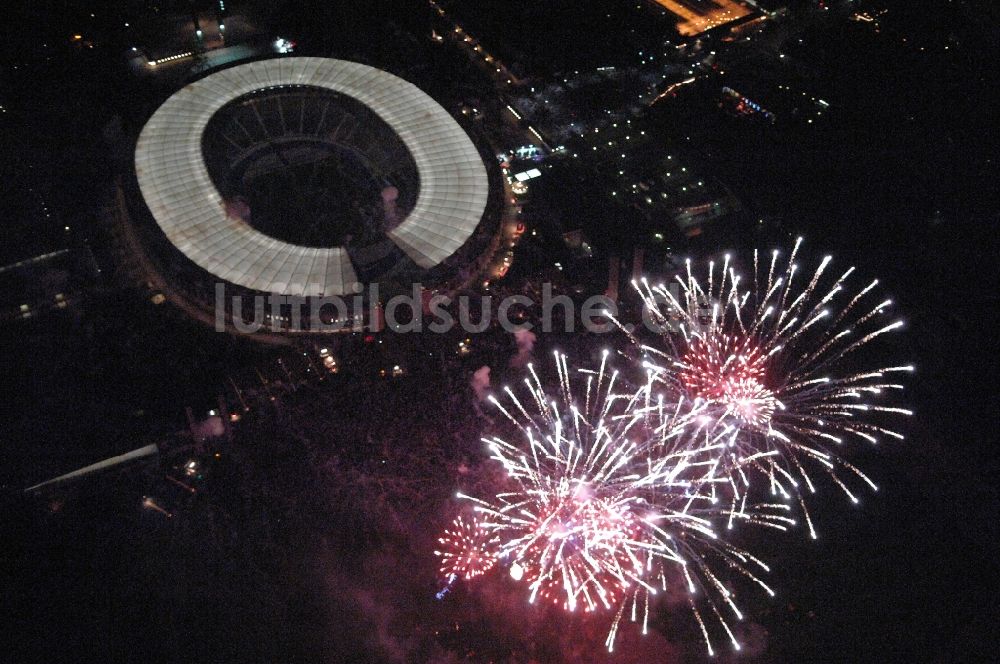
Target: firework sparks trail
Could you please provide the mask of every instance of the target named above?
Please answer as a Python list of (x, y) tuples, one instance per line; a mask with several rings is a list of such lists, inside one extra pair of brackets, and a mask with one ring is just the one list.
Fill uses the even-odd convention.
[(474, 520), (458, 520), (441, 541), (442, 573), (450, 584), (459, 577), (472, 578), (499, 565), (507, 568), (513, 581), (526, 584), (530, 602), (549, 601), (570, 611), (607, 612), (613, 616), (606, 645), (611, 651), (623, 616), (647, 629), (651, 598), (680, 578), (710, 655), (715, 653), (706, 619), (714, 617), (736, 650), (740, 648), (729, 621), (743, 619), (732, 588), (714, 571), (719, 568), (775, 594), (757, 575), (770, 570), (761, 560), (727, 543), (715, 530), (717, 523), (730, 530), (737, 521), (784, 531), (797, 524), (794, 513), (800, 507), (812, 538), (817, 536), (803, 496), (818, 488), (807, 468), (818, 467), (854, 502), (859, 502), (840, 472), (845, 469), (877, 491), (874, 481), (838, 455), (848, 442), (903, 438), (891, 418), (912, 414), (891, 400), (904, 389), (897, 375), (914, 371), (911, 366), (860, 367), (866, 346), (903, 326), (901, 321), (888, 319), (891, 301), (876, 298), (877, 279), (858, 289), (848, 286), (854, 267), (836, 275), (827, 256), (808, 277), (801, 276), (796, 260), (801, 238), (785, 262), (776, 251), (767, 260), (754, 253), (752, 281), (743, 279), (728, 255), (719, 267), (712, 261), (699, 279), (690, 265), (671, 285), (633, 284), (662, 332), (657, 342), (649, 345), (612, 317), (643, 353), (644, 384), (633, 390), (607, 363), (607, 351), (597, 371), (568, 369), (566, 357), (556, 352), (556, 390), (548, 392), (531, 364), (525, 382), (527, 399), (504, 387), (505, 400), (489, 399), (514, 426), (516, 438), (487, 437), (492, 458), (506, 470), (507, 486), (493, 497), (458, 496), (473, 508)]
[(785, 262), (775, 250), (769, 260), (754, 253), (752, 283), (745, 283), (727, 255), (721, 266), (711, 261), (702, 279), (696, 277), (688, 260), (685, 275), (677, 275), (672, 289), (663, 284), (652, 286), (645, 279), (634, 284), (652, 318), (665, 330), (659, 344), (641, 346), (657, 379), (676, 392), (704, 405), (709, 417), (731, 433), (720, 456), (720, 476), (728, 476), (734, 503), (741, 501), (753, 477), (764, 477), (771, 494), (787, 499), (795, 498), (803, 510), (812, 537), (817, 537), (800, 490), (816, 491), (816, 486), (806, 467), (811, 463), (827, 473), (855, 504), (858, 500), (838, 472), (845, 469), (877, 491), (876, 485), (865, 474), (838, 456), (845, 442), (859, 440), (874, 444), (884, 437), (903, 440), (903, 435), (886, 421), (912, 412), (892, 404), (891, 398), (903, 389), (896, 376), (913, 371), (912, 365), (857, 369), (860, 349), (903, 326), (903, 321), (888, 319), (891, 300), (876, 298), (877, 279), (852, 292), (848, 286), (854, 267), (838, 274), (831, 269), (831, 257), (825, 257), (809, 277), (801, 277), (796, 259), (801, 242), (799, 238)]
[[(491, 396), (491, 401), (515, 428), (519, 436), (513, 443), (496, 436), (485, 439), (493, 458), (505, 468), (510, 488), (486, 499), (458, 494), (471, 505), (477, 519), (475, 528), (463, 527), (442, 538), (442, 574), (471, 574), (488, 568), (480, 553), (491, 549), (492, 559), (508, 567), (512, 579), (526, 584), (529, 602), (549, 601), (570, 611), (607, 612), (613, 616), (606, 646), (611, 650), (623, 615), (648, 627), (649, 597), (667, 589), (669, 579), (681, 579), (693, 598), (708, 605), (736, 649), (739, 645), (727, 621), (743, 619), (732, 592), (712, 569), (714, 564), (737, 572), (773, 594), (754, 570), (767, 571), (766, 564), (718, 538), (712, 518), (731, 524), (734, 518), (771, 525), (787, 521), (786, 506), (741, 504), (736, 509), (721, 507), (714, 486), (726, 479), (717, 476), (719, 436), (705, 434), (705, 407), (687, 401), (667, 402), (658, 391), (660, 383), (656, 371), (647, 371), (645, 385), (630, 391), (618, 373), (608, 368), (606, 352), (597, 371), (570, 371), (565, 355), (555, 354), (558, 395), (547, 394), (532, 364), (528, 366), (527, 401), (505, 387), (505, 403)], [(466, 566), (469, 551), (476, 552), (476, 564)]]

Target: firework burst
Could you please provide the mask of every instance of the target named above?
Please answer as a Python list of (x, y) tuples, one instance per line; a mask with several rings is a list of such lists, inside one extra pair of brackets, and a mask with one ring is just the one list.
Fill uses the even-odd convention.
[(611, 650), (623, 615), (647, 628), (651, 597), (677, 582), (685, 591), (711, 655), (714, 651), (706, 616), (714, 616), (736, 650), (740, 647), (729, 623), (742, 619), (733, 588), (715, 570), (753, 582), (774, 595), (758, 575), (769, 570), (762, 561), (722, 539), (715, 525), (731, 529), (738, 521), (785, 531), (796, 524), (797, 501), (813, 538), (817, 536), (802, 495), (816, 491), (815, 470), (828, 475), (855, 503), (851, 475), (876, 489), (870, 478), (839, 455), (851, 443), (903, 438), (894, 418), (912, 414), (894, 402), (903, 389), (898, 376), (912, 371), (912, 366), (865, 366), (869, 345), (902, 327), (902, 321), (890, 319), (891, 300), (877, 298), (877, 280), (852, 288), (853, 268), (834, 273), (829, 256), (804, 277), (795, 261), (801, 239), (784, 261), (776, 251), (767, 260), (754, 253), (751, 277), (745, 281), (727, 255), (721, 266), (711, 261), (697, 278), (691, 266), (668, 285), (634, 284), (661, 333), (656, 343), (646, 344), (615, 320), (642, 351), (640, 387), (634, 389), (608, 367), (606, 351), (597, 371), (568, 369), (566, 357), (556, 353), (556, 389), (547, 392), (531, 364), (522, 399), (506, 387), (504, 400), (489, 398), (513, 426), (514, 438), (486, 437), (492, 458), (506, 470), (505, 486), (492, 497), (458, 496), (472, 506), (476, 519), (461, 521), (441, 539), (442, 575), (471, 578), (494, 567), (506, 567), (513, 580), (526, 585), (529, 602), (546, 601), (571, 611), (606, 612), (613, 616), (607, 642)]
[(496, 539), (484, 530), (476, 517), (468, 518), (459, 515), (453, 522), (451, 527), (445, 530), (439, 540), (440, 548), (434, 552), (441, 560), (440, 573), (444, 579), (459, 578), (471, 580), (489, 571), (496, 563)]
[[(490, 540), (494, 559), (508, 567), (512, 579), (526, 584), (529, 602), (546, 601), (571, 611), (608, 612), (613, 618), (607, 644), (612, 649), (620, 620), (627, 615), (647, 629), (650, 598), (675, 581), (684, 585), (711, 651), (708, 631), (696, 605), (709, 606), (737, 650), (739, 646), (726, 619), (742, 619), (732, 591), (713, 570), (713, 565), (736, 571), (772, 593), (751, 568), (766, 572), (764, 563), (719, 539), (712, 523), (715, 517), (730, 523), (737, 518), (768, 523), (789, 520), (782, 505), (743, 506), (740, 512), (720, 510), (714, 492), (717, 442), (692, 444), (689, 429), (703, 430), (704, 408), (685, 400), (669, 403), (658, 391), (657, 373), (648, 370), (643, 387), (627, 390), (617, 372), (608, 370), (606, 352), (598, 370), (570, 372), (565, 355), (556, 354), (558, 389), (554, 397), (547, 392), (531, 364), (525, 381), (527, 400), (519, 399), (513, 390), (505, 389), (506, 401), (490, 399), (518, 432), (513, 443), (497, 436), (484, 439), (494, 459), (505, 468), (509, 487), (493, 497), (458, 496), (471, 503), (479, 521), (477, 541)], [(443, 558), (443, 573), (467, 550), (466, 539), (451, 538), (458, 548)]]
[(873, 444), (883, 438), (902, 439), (903, 435), (889, 423), (891, 417), (912, 414), (891, 401), (903, 388), (896, 376), (912, 371), (912, 366), (861, 367), (861, 349), (904, 325), (889, 318), (892, 301), (876, 297), (877, 279), (854, 291), (849, 286), (854, 267), (838, 274), (831, 269), (831, 257), (825, 257), (811, 274), (802, 277), (796, 260), (801, 238), (784, 262), (776, 250), (767, 261), (754, 252), (752, 277), (747, 283), (726, 256), (721, 266), (710, 261), (702, 278), (696, 278), (689, 261), (686, 272), (668, 285), (652, 286), (645, 280), (635, 285), (652, 317), (665, 331), (659, 344), (641, 346), (658, 381), (702, 404), (727, 437), (719, 456), (721, 473), (728, 478), (734, 503), (743, 499), (754, 475), (764, 476), (771, 493), (787, 498), (797, 495), (814, 538), (816, 534), (801, 497), (800, 486), (814, 493), (816, 484), (806, 466), (817, 467), (832, 478), (854, 503), (858, 500), (838, 471), (845, 469), (876, 490), (876, 486), (865, 474), (838, 456), (845, 443), (858, 440)]

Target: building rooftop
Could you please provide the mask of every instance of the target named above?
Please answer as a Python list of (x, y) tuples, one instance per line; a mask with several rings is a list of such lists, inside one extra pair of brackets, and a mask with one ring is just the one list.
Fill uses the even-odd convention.
[[(410, 212), (385, 228), (385, 237), (421, 268), (429, 269), (445, 261), (473, 235), (485, 211), (490, 187), (486, 168), (472, 140), (444, 108), (409, 82), (375, 68), (341, 60), (302, 57), (264, 60), (221, 70), (184, 87), (168, 99), (147, 122), (137, 142), (135, 158), (137, 180), (147, 207), (170, 242), (193, 262), (216, 277), (254, 290), (295, 295), (333, 295), (351, 293), (359, 280), (346, 246), (304, 246), (269, 236), (253, 226), (227, 191), (220, 191), (219, 176), (210, 172), (211, 155), (205, 154), (206, 130), (222, 108), (255, 93), (286, 98), (295, 90), (320, 90), (328, 96), (299, 95), (300, 106), (276, 106), (277, 130), (264, 118), (236, 149), (277, 153), (277, 143), (299, 145), (298, 159), (310, 158), (301, 145), (328, 144), (355, 155), (354, 164), (384, 162), (386, 140), (359, 140), (366, 130), (377, 136), (379, 123), (398, 139), (400, 160), (415, 166), (416, 177), (404, 178), (412, 196)], [(304, 99), (308, 97), (335, 107), (333, 112), (307, 113)], [(347, 132), (337, 122), (348, 116), (363, 126)], [(385, 179), (386, 196), (395, 200), (395, 193), (396, 182)], [(374, 114), (366, 123), (358, 105)], [(355, 113), (340, 109), (355, 106)]]

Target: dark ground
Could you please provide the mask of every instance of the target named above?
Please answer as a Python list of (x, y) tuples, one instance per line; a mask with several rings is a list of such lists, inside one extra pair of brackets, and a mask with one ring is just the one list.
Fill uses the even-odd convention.
[[(476, 463), (479, 418), (466, 388), (469, 372), (487, 361), (502, 373), (512, 349), (502, 341), (444, 375), (432, 365), (395, 384), (352, 379), (301, 394), (248, 420), (236, 443), (212, 467), (201, 493), (170, 521), (137, 507), (151, 473), (110, 477), (57, 507), (20, 496), (19, 487), (88, 459), (127, 448), (132, 438), (170, 430), (185, 404), (210, 400), (231, 364), (264, 361), (238, 345), (222, 344), (137, 301), (97, 297), (85, 320), (3, 330), (4, 418), (0, 472), (5, 537), (0, 554), (1, 646), (8, 661), (186, 661), (217, 662), (494, 661), (580, 661), (583, 652), (601, 652), (602, 631), (587, 624), (523, 610), (501, 579), (477, 594), (460, 587), (447, 602), (436, 603), (431, 536), (445, 519), (460, 462)], [(904, 21), (900, 28), (936, 44), (943, 25), (957, 33), (962, 46), (933, 56), (882, 52), (854, 32), (809, 35), (811, 49), (791, 54), (819, 72), (833, 110), (825, 123), (772, 132), (719, 125), (710, 116), (683, 121), (711, 149), (719, 176), (767, 223), (696, 247), (726, 249), (783, 243), (801, 232), (806, 251), (878, 275), (909, 323), (894, 354), (918, 367), (906, 396), (916, 412), (905, 441), (856, 458), (882, 488), (853, 509), (830, 490), (818, 506), (819, 542), (780, 538), (754, 546), (775, 564), (769, 579), (779, 592), (774, 601), (750, 594), (744, 598), (755, 646), (738, 661), (985, 661), (996, 653), (998, 555), (997, 354), (997, 143), (987, 91), (995, 78), (995, 31), (973, 22), (961, 2), (934, 21)], [(79, 96), (62, 108), (52, 86), (76, 78), (75, 72), (35, 86), (26, 125), (4, 126), (4, 163), (20, 160), (8, 139), (31, 140), (38, 158), (58, 170), (46, 179), (63, 215), (97, 204), (87, 184), (100, 178), (94, 143), (107, 107), (87, 115)], [(620, 661), (699, 660), (703, 649), (685, 607), (663, 612), (655, 625), (665, 633), (640, 640), (624, 634)], [(413, 452), (411, 440), (434, 441), (443, 427), (450, 432), (432, 459)], [(114, 107), (114, 85), (90, 97)], [(586, 345), (586, 340), (542, 339), (542, 346)], [(352, 48), (363, 47), (352, 12)], [(7, 89), (30, 90), (18, 74)]]

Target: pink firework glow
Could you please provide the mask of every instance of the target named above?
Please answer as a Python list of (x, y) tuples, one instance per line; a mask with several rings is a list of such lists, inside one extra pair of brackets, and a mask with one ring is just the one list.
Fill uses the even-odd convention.
[(439, 539), (440, 549), (434, 552), (441, 560), (440, 573), (446, 579), (452, 576), (469, 580), (488, 572), (496, 563), (494, 542), (492, 542), (489, 533), (483, 530), (478, 520), (474, 517), (467, 519), (459, 515)]
[[(528, 603), (548, 602), (572, 612), (607, 613), (612, 617), (607, 644), (611, 650), (622, 618), (628, 616), (646, 630), (651, 599), (674, 584), (691, 595), (695, 615), (708, 640), (708, 630), (695, 603), (712, 612), (737, 650), (739, 645), (727, 621), (743, 619), (732, 592), (712, 567), (720, 567), (771, 591), (757, 575), (768, 569), (761, 561), (721, 540), (713, 524), (743, 520), (753, 523), (782, 524), (791, 522), (782, 506), (752, 504), (732, 513), (721, 509), (710, 484), (717, 464), (711, 453), (717, 447), (688, 436), (689, 426), (699, 431), (704, 409), (665, 401), (652, 372), (645, 372), (647, 382), (637, 389), (627, 389), (617, 372), (608, 370), (605, 357), (597, 371), (569, 369), (565, 355), (555, 355), (559, 389), (554, 395), (545, 391), (532, 365), (528, 365), (527, 402), (507, 388), (505, 402), (490, 398), (519, 434), (512, 442), (496, 436), (485, 439), (493, 459), (505, 468), (509, 486), (492, 497), (458, 496), (472, 505), (482, 530), (491, 537), (493, 557), (508, 570), (513, 581), (524, 584)], [(442, 572), (450, 572), (456, 553), (445, 559)]]
[(769, 493), (785, 498), (798, 497), (812, 536), (817, 537), (801, 494), (816, 492), (813, 469), (829, 477), (854, 503), (859, 501), (840, 471), (844, 470), (875, 490), (875, 483), (841, 456), (849, 442), (876, 444), (883, 439), (903, 440), (892, 419), (912, 413), (894, 402), (904, 387), (895, 377), (913, 371), (912, 366), (864, 366), (871, 345), (903, 327), (903, 321), (890, 318), (891, 300), (877, 297), (877, 279), (852, 290), (850, 284), (856, 268), (833, 272), (831, 257), (826, 256), (812, 273), (802, 274), (796, 260), (801, 238), (784, 261), (775, 250), (767, 261), (754, 252), (750, 279), (743, 278), (727, 255), (721, 265), (709, 261), (702, 279), (695, 277), (692, 265), (670, 285), (651, 286), (646, 280), (634, 284), (649, 311), (665, 328), (661, 344), (642, 344), (659, 381), (691, 399), (701, 401), (729, 436), (719, 456), (719, 473), (728, 477), (734, 502), (752, 487), (752, 476), (762, 477)]
[(711, 338), (695, 340), (677, 362), (677, 378), (692, 397), (723, 405), (728, 415), (738, 418), (742, 423), (757, 428), (766, 427), (770, 421), (776, 405), (774, 393), (767, 387), (766, 356), (748, 339), (723, 334)]
[(476, 513), (476, 527), (442, 539), (442, 573), (471, 577), (494, 566), (506, 568), (514, 582), (525, 585), (528, 602), (547, 601), (570, 611), (612, 614), (607, 646), (612, 649), (622, 617), (629, 616), (646, 631), (651, 599), (674, 583), (685, 592), (711, 655), (713, 625), (720, 626), (736, 651), (740, 646), (729, 623), (744, 617), (735, 602), (734, 579), (750, 582), (774, 594), (759, 576), (768, 566), (722, 537), (742, 522), (772, 532), (796, 529), (801, 514), (812, 538), (817, 536), (804, 496), (818, 491), (817, 475), (825, 475), (855, 503), (854, 485), (861, 482), (877, 490), (875, 483), (842, 456), (855, 445), (902, 439), (897, 419), (912, 413), (896, 403), (904, 388), (897, 377), (914, 369), (907, 365), (869, 364), (877, 343), (904, 325), (890, 316), (892, 301), (877, 296), (877, 280), (852, 288), (853, 267), (836, 273), (828, 256), (810, 273), (802, 274), (796, 261), (799, 241), (785, 260), (776, 250), (767, 261), (753, 254), (751, 276), (744, 279), (728, 256), (720, 265), (710, 261), (699, 279), (691, 265), (669, 287), (642, 281), (634, 285), (661, 333), (647, 342), (617, 321), (641, 355), (630, 370), (645, 377), (635, 389), (607, 365), (606, 351), (597, 370), (568, 368), (566, 357), (556, 352), (556, 388), (547, 391), (530, 363), (525, 398), (505, 387), (505, 399), (489, 398), (513, 428), (514, 438), (485, 437), (493, 460), (506, 470), (506, 484), (492, 496), (457, 495)]

